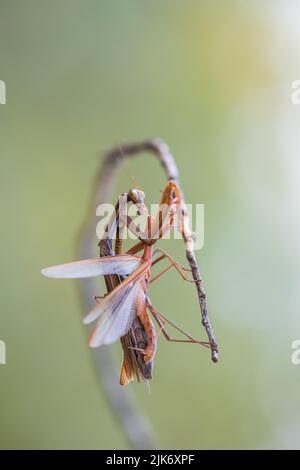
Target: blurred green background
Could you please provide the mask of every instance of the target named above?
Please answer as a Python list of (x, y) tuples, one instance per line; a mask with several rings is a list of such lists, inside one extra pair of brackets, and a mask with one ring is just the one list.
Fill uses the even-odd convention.
[[(0, 0), (0, 79), (7, 83), (7, 105), (0, 105), (1, 207), (1, 296), (0, 339), (7, 343), (7, 365), (0, 365), (0, 448), (129, 448), (118, 421), (112, 415), (96, 377), (92, 357), (86, 343), (87, 332), (81, 323), (82, 312), (75, 281), (53, 281), (40, 276), (41, 267), (75, 259), (78, 233), (88, 209), (95, 175), (104, 151), (121, 142), (159, 136), (168, 142), (178, 163), (187, 202), (205, 204), (205, 247), (197, 254), (207, 290), (210, 314), (221, 351), (219, 365), (211, 364), (207, 351), (190, 345), (169, 344), (160, 338), (150, 395), (143, 384), (130, 384), (137, 403), (149, 419), (160, 448), (280, 448), (299, 447), (299, 417), (300, 367), (291, 364), (291, 342), (300, 337), (299, 318), (299, 200), (299, 132), (300, 108), (290, 103), (290, 83), (300, 77), (299, 4), (293, 1), (253, 2), (239, 1), (121, 0), (112, 2), (96, 0)], [(197, 300), (193, 287), (182, 281), (176, 273), (170, 273), (151, 289), (151, 299), (158, 309), (201, 339), (205, 338), (199, 319)], [(115, 196), (133, 185), (128, 175), (133, 175), (145, 191), (148, 203), (158, 202), (165, 179), (155, 159), (141, 157), (126, 164), (119, 175)], [(181, 244), (163, 245), (179, 260), (184, 261)], [(119, 365), (120, 344), (112, 346)]]

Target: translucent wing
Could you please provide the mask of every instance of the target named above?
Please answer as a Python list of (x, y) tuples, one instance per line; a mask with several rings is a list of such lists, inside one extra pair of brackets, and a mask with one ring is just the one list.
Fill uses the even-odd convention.
[(107, 344), (111, 344), (127, 333), (131, 326), (136, 313), (135, 304), (137, 295), (144, 295), (141, 286), (140, 280), (138, 279), (127, 285), (122, 289), (118, 291), (114, 295), (108, 296), (101, 301), (84, 319), (84, 323), (87, 324), (98, 318), (99, 319), (89, 339), (89, 345), (92, 347), (96, 347)]
[(92, 277), (100, 275), (114, 274), (125, 275), (130, 274), (141, 265), (141, 258), (129, 255), (119, 255), (115, 256), (89, 259), (63, 264), (45, 268), (41, 271), (44, 276), (54, 278), (81, 278)]

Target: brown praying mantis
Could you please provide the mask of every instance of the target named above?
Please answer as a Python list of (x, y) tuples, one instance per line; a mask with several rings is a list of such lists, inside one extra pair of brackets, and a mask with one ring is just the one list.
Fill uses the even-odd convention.
[[(147, 382), (152, 379), (152, 375), (154, 362), (153, 360), (146, 364), (144, 360), (143, 352), (147, 346), (148, 340), (145, 330), (139, 318), (135, 315), (129, 332), (120, 339), (124, 355), (121, 367), (120, 380), (120, 385), (127, 385), (130, 381), (136, 379), (139, 383), (141, 379)], [(112, 256), (121, 254), (122, 246), (122, 241), (119, 236), (120, 223), (120, 199), (116, 204), (114, 213), (109, 223), (106, 228), (106, 236), (101, 239), (99, 243), (100, 251), (100, 256)], [(148, 212), (144, 202), (145, 195), (142, 191), (133, 189), (128, 192), (121, 195), (121, 200), (126, 202), (127, 206), (130, 202), (136, 207), (138, 215), (145, 214)], [(106, 275), (104, 277), (108, 294), (111, 291), (124, 280), (124, 277), (117, 275)], [(113, 240), (116, 236), (115, 246), (113, 250)]]
[[(180, 192), (175, 182), (169, 181), (164, 191), (157, 216), (153, 219), (148, 215), (146, 234), (142, 232), (139, 236), (141, 241), (125, 254), (119, 254), (69, 263), (43, 269), (42, 272), (45, 276), (57, 278), (75, 278), (92, 277), (100, 275), (109, 276), (121, 276), (117, 282), (111, 283), (108, 294), (102, 298), (96, 298), (97, 304), (85, 318), (83, 323), (88, 324), (97, 321), (89, 340), (90, 347), (97, 347), (103, 344), (109, 344), (128, 335), (137, 317), (138, 318), (148, 341), (146, 347), (142, 352), (145, 365), (150, 364), (154, 357), (156, 349), (156, 338), (155, 329), (148, 311), (152, 313), (165, 337), (170, 341), (198, 343), (206, 347), (210, 347), (209, 343), (195, 340), (161, 314), (152, 306), (148, 294), (149, 285), (174, 266), (184, 279), (193, 282), (188, 279), (183, 268), (168, 255), (159, 249), (153, 252), (153, 244), (167, 232), (174, 227), (174, 215), (180, 204)], [(124, 361), (121, 372), (121, 383), (127, 384), (136, 375)], [(151, 267), (167, 258), (172, 263), (158, 275), (154, 277), (151, 276)], [(187, 339), (175, 339), (170, 337), (164, 328), (167, 322), (187, 337)], [(116, 225), (117, 229), (117, 240), (120, 239), (121, 224), (119, 220)], [(132, 229), (132, 222), (128, 217), (124, 225)], [(140, 258), (134, 254), (143, 249), (143, 254)], [(141, 348), (133, 346), (132, 349), (137, 351)], [(159, 258), (155, 257), (160, 252)], [(126, 360), (126, 353), (123, 359)]]

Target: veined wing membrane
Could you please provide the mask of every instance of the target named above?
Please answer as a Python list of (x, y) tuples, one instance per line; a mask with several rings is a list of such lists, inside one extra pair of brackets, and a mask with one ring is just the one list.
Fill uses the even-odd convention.
[(141, 265), (141, 258), (129, 255), (119, 255), (116, 256), (88, 259), (49, 267), (45, 268), (41, 271), (44, 276), (54, 278), (81, 278), (94, 277), (100, 275), (118, 274), (123, 275), (131, 274), (135, 270)]
[(141, 286), (140, 280), (138, 279), (130, 283), (120, 290), (114, 295), (108, 297), (101, 300), (99, 304), (84, 318), (84, 323), (89, 323), (100, 317), (89, 339), (89, 345), (92, 347), (96, 347), (113, 343), (128, 332), (131, 327), (134, 317), (136, 314), (135, 303), (138, 295), (144, 295)]

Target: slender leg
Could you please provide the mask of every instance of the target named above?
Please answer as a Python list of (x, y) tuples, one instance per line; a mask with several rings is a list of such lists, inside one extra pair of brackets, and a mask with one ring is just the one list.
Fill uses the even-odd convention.
[(131, 248), (130, 252), (133, 250), (136, 250), (135, 253), (143, 248), (145, 244), (148, 245), (152, 244), (154, 241), (151, 240), (142, 229), (139, 229), (135, 224), (133, 220), (130, 216), (126, 216), (126, 218), (122, 219), (122, 230), (124, 230), (125, 226), (127, 227), (129, 231), (133, 234), (140, 240), (135, 246)]
[(195, 281), (190, 279), (186, 276), (185, 271), (189, 271), (188, 269), (184, 268), (169, 255), (161, 250), (162, 249), (157, 249), (156, 252), (161, 252), (162, 254), (161, 256), (152, 263), (152, 266), (165, 259), (168, 259), (171, 263), (171, 265), (166, 268), (161, 273), (154, 277), (150, 280), (150, 283), (155, 281), (156, 280), (164, 274), (170, 269), (173, 267), (178, 271), (182, 278), (188, 282), (194, 283)]
[[(174, 224), (172, 223), (168, 223), (163, 229), (159, 228), (159, 232), (154, 234), (155, 238), (151, 238), (151, 237), (146, 235), (145, 231), (140, 231), (138, 236), (140, 240), (137, 244), (130, 249), (127, 253), (128, 254), (134, 255), (143, 249), (146, 245), (150, 246), (154, 244), (160, 239), (169, 231), (170, 231), (174, 228)], [(127, 216), (127, 220), (126, 224), (133, 233), (137, 234), (137, 232), (135, 232), (133, 220), (128, 217)], [(157, 219), (157, 215), (156, 217), (155, 221)]]
[(162, 272), (155, 276), (150, 279), (149, 283), (151, 283), (157, 280), (158, 279), (172, 268), (176, 267), (175, 268), (180, 274), (183, 279), (188, 282), (193, 283), (196, 281), (189, 279), (181, 272), (180, 267), (177, 266), (172, 263), (173, 264), (171, 264), (165, 268)]
[(182, 270), (192, 272), (192, 270), (187, 268), (185, 268), (182, 266), (172, 258), (173, 257), (160, 248), (157, 248), (154, 253), (154, 255), (157, 253), (161, 253), (161, 256), (155, 260), (152, 264), (152, 266), (156, 264), (162, 260), (166, 258), (170, 260), (173, 264), (175, 264), (181, 268)]
[(144, 249), (145, 245), (151, 245), (156, 241), (152, 240), (146, 240), (146, 239), (144, 240), (139, 242), (135, 245), (129, 250), (128, 249), (127, 254), (134, 255), (143, 249)]
[[(205, 342), (199, 341), (193, 338), (193, 337), (186, 333), (180, 328), (155, 309), (149, 301), (147, 301), (147, 306), (153, 315), (157, 322), (164, 336), (168, 341), (173, 342), (194, 343), (202, 345), (205, 347), (210, 348), (209, 342)], [(169, 324), (185, 336), (188, 338), (186, 339), (177, 339), (170, 336), (167, 332), (164, 327), (167, 323)]]
[(143, 349), (134, 347), (128, 346), (129, 349), (135, 350), (141, 352), (144, 356), (146, 353), (147, 352)]

